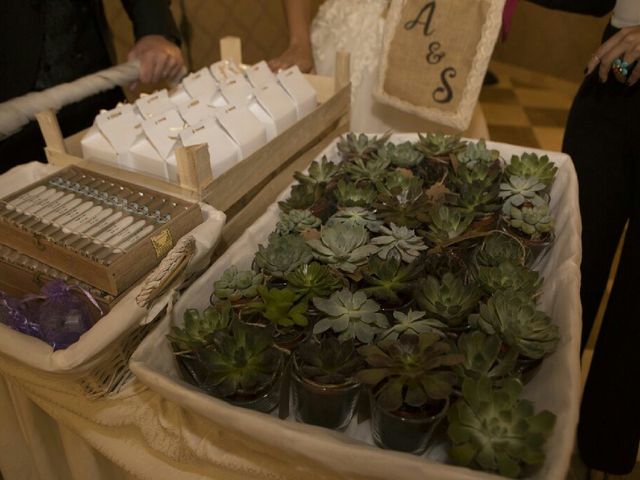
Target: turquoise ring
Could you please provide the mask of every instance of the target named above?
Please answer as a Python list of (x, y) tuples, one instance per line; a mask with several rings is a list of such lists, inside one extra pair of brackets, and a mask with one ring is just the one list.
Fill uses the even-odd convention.
[(618, 58), (613, 61), (612, 66), (612, 70), (617, 79), (622, 82), (626, 82), (626, 78), (629, 74), (629, 70), (630, 64), (622, 59)]

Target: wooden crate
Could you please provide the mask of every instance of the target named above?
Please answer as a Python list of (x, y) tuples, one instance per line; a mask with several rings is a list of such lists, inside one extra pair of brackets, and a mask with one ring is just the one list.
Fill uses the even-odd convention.
[[(350, 107), (349, 54), (337, 53), (335, 77), (304, 75), (318, 93), (319, 104), (315, 110), (228, 171), (213, 180), (206, 145), (200, 145), (184, 148), (179, 146), (176, 153), (180, 181), (179, 185), (81, 158), (80, 140), (85, 135), (84, 131), (63, 139), (55, 115), (51, 112), (42, 112), (36, 116), (47, 145), (45, 149), (49, 163), (62, 166), (77, 164), (84, 168), (186, 199), (206, 202), (227, 214), (227, 224), (223, 232), (220, 250), (234, 241), (264, 210), (291, 181), (293, 172), (306, 168), (319, 152), (334, 139), (348, 130)], [(222, 58), (241, 63), (240, 42), (238, 38), (228, 37), (221, 40)]]

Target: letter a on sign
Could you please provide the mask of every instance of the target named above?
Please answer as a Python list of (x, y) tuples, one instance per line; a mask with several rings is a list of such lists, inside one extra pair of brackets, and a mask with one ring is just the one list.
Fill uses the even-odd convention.
[(437, 123), (463, 131), (468, 128), (477, 102), (487, 68), (500, 31), (505, 0), (392, 0), (386, 19), (381, 66), (377, 86), (373, 95), (378, 101)]

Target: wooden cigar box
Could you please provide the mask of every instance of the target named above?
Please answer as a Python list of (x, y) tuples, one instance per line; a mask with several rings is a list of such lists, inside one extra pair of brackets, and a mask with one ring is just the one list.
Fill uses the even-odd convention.
[(180, 238), (204, 221), (198, 205), (148, 188), (75, 166), (69, 166), (0, 200), (0, 243), (113, 296), (118, 296), (158, 264)]

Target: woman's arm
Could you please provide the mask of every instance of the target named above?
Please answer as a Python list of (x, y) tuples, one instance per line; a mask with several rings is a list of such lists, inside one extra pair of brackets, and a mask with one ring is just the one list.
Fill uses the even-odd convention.
[(286, 51), (279, 56), (273, 59), (268, 62), (271, 69), (275, 71), (286, 68), (293, 65), (298, 65), (301, 71), (308, 72), (313, 69), (313, 59), (311, 51), (310, 33), (311, 13), (311, 0), (283, 0), (283, 5), (285, 10), (289, 32), (289, 45)]
[(531, 2), (547, 8), (582, 14), (598, 16), (602, 16), (606, 15), (613, 10), (616, 0), (528, 0)]

